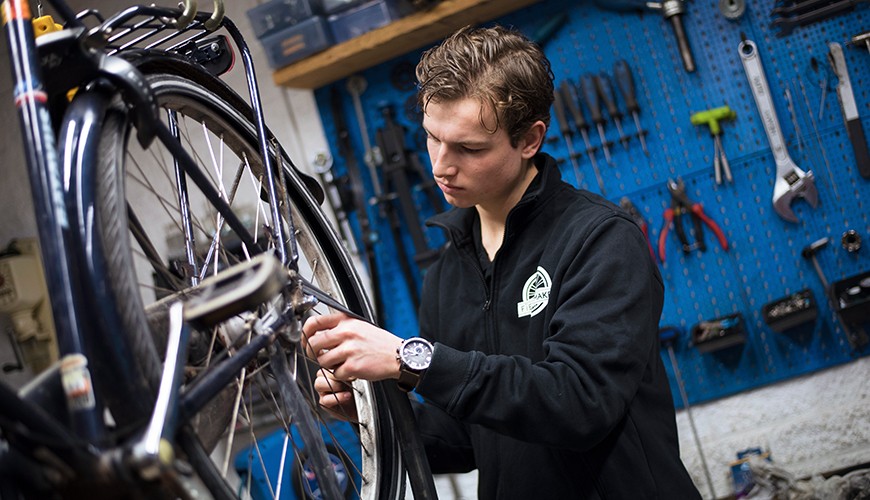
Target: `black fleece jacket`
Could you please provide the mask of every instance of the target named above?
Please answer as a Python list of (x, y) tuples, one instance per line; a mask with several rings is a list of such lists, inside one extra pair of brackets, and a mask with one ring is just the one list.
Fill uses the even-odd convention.
[(555, 160), (541, 153), (535, 159), (539, 174), (508, 217), (503, 243), (492, 264), (490, 277), (486, 279), (474, 242), (475, 209), (454, 209), (429, 220), (447, 231), (449, 243), (441, 258), (428, 269), (424, 282), (420, 317), (421, 335), (435, 342), (433, 360), (416, 390), (425, 402), (414, 406), (433, 473), (478, 471), (480, 499), (638, 499), (642, 498), (691, 499), (700, 497), (680, 459), (673, 403), (659, 351), (657, 332), (663, 299), (663, 283), (643, 235), (627, 214), (605, 199), (562, 182)]

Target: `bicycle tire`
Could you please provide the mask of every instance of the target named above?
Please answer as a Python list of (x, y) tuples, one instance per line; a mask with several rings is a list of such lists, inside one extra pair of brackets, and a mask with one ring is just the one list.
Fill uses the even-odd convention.
[[(151, 229), (161, 217), (148, 209), (178, 207), (169, 202), (169, 190), (151, 188), (157, 201), (143, 202), (130, 184), (156, 182), (157, 175), (152, 169), (170, 167), (164, 155), (155, 150), (161, 145), (156, 141), (146, 150), (139, 150), (126, 111), (115, 107), (107, 113), (102, 127), (96, 191), (96, 222), (106, 256), (111, 292), (115, 299), (126, 339), (145, 378), (153, 386), (159, 375), (162, 343), (160, 306), (168, 301), (143, 294), (143, 282), (150, 278), (149, 273), (178, 274), (167, 266), (161, 270), (151, 263), (143, 266), (140, 242), (126, 235), (147, 216)], [(221, 153), (235, 153), (244, 174), (263, 168), (258, 158), (255, 127), (251, 122), (252, 111), (229, 87), (196, 66), (177, 59), (162, 57), (136, 61), (150, 83), (164, 118), (167, 110), (173, 110), (180, 120), (190, 120), (212, 139), (221, 138)], [(357, 312), (370, 314), (360, 283), (343, 248), (316, 201), (287, 158), (281, 154), (287, 199), (292, 209), (300, 250), (309, 269), (300, 273), (316, 272), (317, 276), (306, 277)], [(358, 413), (366, 419), (356, 429), (362, 444), (350, 443), (349, 456), (363, 456), (358, 491), (349, 490), (351, 496), (365, 498), (402, 498), (404, 494), (404, 472), (387, 402), (381, 384), (356, 381)], [(203, 450), (191, 450), (186, 456), (206, 485), (215, 478), (215, 465), (202, 460)], [(193, 439), (189, 436), (179, 441), (185, 446), (198, 446), (210, 453), (214, 437), (205, 430)], [(107, 402), (129, 398), (154, 397), (149, 394), (128, 394), (124, 389), (105, 382), (103, 389), (113, 394)], [(210, 427), (222, 433), (229, 416), (218, 409), (206, 419), (219, 423)], [(312, 415), (327, 430), (326, 420), (314, 400), (308, 402)], [(254, 186), (248, 194), (259, 206), (265, 187)], [(161, 247), (158, 251), (164, 264), (176, 256), (171, 249)], [(221, 245), (228, 243), (234, 236), (218, 224)], [(216, 253), (222, 266), (232, 264), (231, 252)], [(145, 155), (163, 159), (145, 168), (140, 164)], [(211, 148), (211, 153), (191, 153), (202, 165), (216, 150)], [(171, 292), (171, 297), (195, 292), (195, 285)], [(204, 353), (194, 352), (191, 356), (216, 356), (214, 347)], [(252, 447), (263, 435), (250, 430)], [(227, 491), (223, 485), (209, 486), (212, 491)], [(206, 233), (206, 224), (199, 220), (200, 230)], [(242, 406), (253, 413), (252, 402)], [(236, 181), (236, 197), (243, 192)], [(306, 385), (306, 377), (299, 376), (300, 385)], [(129, 218), (138, 212), (139, 223)], [(311, 395), (310, 387), (303, 387), (303, 393)], [(259, 380), (261, 390), (269, 384)], [(243, 398), (252, 397), (248, 388)], [(311, 369), (309, 361), (300, 366)], [(223, 406), (223, 400), (210, 408)], [(149, 240), (157, 248), (160, 242)]]

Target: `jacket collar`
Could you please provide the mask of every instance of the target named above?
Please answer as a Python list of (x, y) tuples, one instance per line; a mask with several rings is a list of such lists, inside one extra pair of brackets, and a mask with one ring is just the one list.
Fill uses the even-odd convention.
[[(508, 213), (506, 232), (510, 230), (510, 226), (529, 215), (538, 204), (538, 200), (544, 199), (555, 191), (557, 187), (561, 182), (561, 174), (555, 159), (545, 153), (538, 153), (533, 160), (538, 170), (538, 174), (529, 186), (521, 199)], [(475, 207), (469, 208), (454, 208), (441, 214), (437, 214), (426, 221), (426, 226), (437, 226), (443, 228), (456, 246), (460, 246), (471, 243), (473, 221), (477, 215)]]

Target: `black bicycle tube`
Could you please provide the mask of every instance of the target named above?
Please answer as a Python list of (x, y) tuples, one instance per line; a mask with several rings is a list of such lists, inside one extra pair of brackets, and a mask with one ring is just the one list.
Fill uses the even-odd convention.
[(61, 130), (61, 156), (65, 165), (71, 168), (68, 198), (78, 218), (77, 226), (81, 243), (74, 255), (77, 261), (77, 268), (82, 271), (82, 282), (88, 293), (81, 294), (86, 302), (85, 314), (92, 319), (90, 332), (94, 334), (96, 340), (88, 343), (99, 347), (89, 349), (93, 354), (104, 353), (103, 358), (96, 360), (101, 366), (112, 371), (111, 383), (125, 389), (115, 392), (122, 394), (136, 393), (138, 397), (129, 398), (118, 411), (130, 410), (134, 415), (149, 415), (154, 391), (148, 381), (156, 383), (160, 364), (155, 349), (150, 366), (142, 367), (143, 373), (139, 374), (134, 363), (118, 362), (122, 360), (133, 359), (133, 355), (124, 335), (118, 335), (124, 328), (118, 313), (118, 304), (106, 284), (110, 280), (106, 265), (107, 257), (103, 252), (99, 225), (87, 219), (96, 213), (97, 156), (99, 152), (100, 132), (111, 96), (88, 91), (79, 95), (70, 105), (65, 115)]
[(237, 378), (238, 374), (250, 361), (256, 357), (259, 351), (267, 347), (275, 338), (265, 335), (258, 335), (252, 339), (250, 343), (241, 348), (230, 358), (212, 368), (206, 373), (202, 375), (190, 386), (183, 389), (179, 396), (180, 415), (180, 421), (184, 421), (194, 415), (200, 410), (219, 392)]
[[(75, 235), (70, 223), (68, 210), (65, 204), (61, 168), (55, 148), (55, 138), (47, 106), (47, 96), (44, 91), (29, 7), (25, 0), (8, 0), (2, 4), (8, 51), (13, 77), (13, 91), (18, 114), (35, 211), (42, 258), (50, 297), (60, 356), (86, 354), (81, 332), (83, 322), (78, 314), (77, 294), (72, 291), (79, 289), (74, 282), (73, 267), (70, 259), (76, 246)], [(102, 412), (91, 397), (86, 397), (76, 403), (69, 398), (71, 423), (77, 434), (87, 439), (96, 439), (103, 434)]]

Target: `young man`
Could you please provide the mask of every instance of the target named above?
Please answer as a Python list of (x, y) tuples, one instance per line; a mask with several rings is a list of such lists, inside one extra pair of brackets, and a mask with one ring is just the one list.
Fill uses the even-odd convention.
[(431, 220), (447, 232), (451, 244), (425, 274), (420, 315), (421, 339), (403, 340), (391, 333), (339, 314), (312, 317), (303, 327), (308, 346), (325, 369), (316, 383), (323, 407), (353, 413), (352, 392), (339, 381), (397, 379), (406, 390), (415, 389), (426, 402), (414, 406), (433, 473), (479, 471), (479, 497), (487, 499), (638, 498), (690, 499), (700, 497), (680, 460), (673, 403), (660, 356), (657, 332), (664, 287), (641, 232), (628, 215), (606, 200), (563, 182), (554, 158), (539, 152), (548, 126), (554, 78), (548, 61), (538, 47), (516, 32), (499, 27), (487, 29), (463, 29), (423, 55), (416, 72), (434, 178), (454, 209)]

